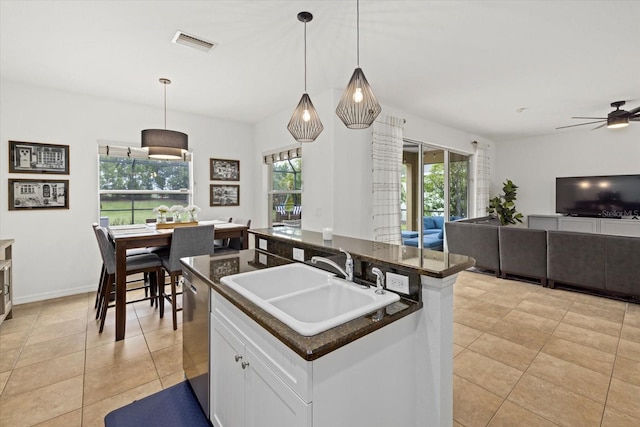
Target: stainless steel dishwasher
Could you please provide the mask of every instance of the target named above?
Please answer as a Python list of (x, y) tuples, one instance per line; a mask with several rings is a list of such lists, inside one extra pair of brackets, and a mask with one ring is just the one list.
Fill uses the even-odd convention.
[(188, 269), (183, 269), (183, 350), (183, 367), (187, 381), (191, 386), (207, 418), (210, 419), (209, 390), (210, 386), (209, 375), (209, 336), (210, 288), (205, 282), (194, 276)]

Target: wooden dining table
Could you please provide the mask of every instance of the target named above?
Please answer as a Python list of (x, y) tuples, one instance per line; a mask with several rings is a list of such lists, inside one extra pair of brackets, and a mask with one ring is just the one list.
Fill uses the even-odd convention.
[[(128, 249), (151, 247), (170, 247), (173, 233), (173, 229), (156, 229), (155, 224), (135, 224), (131, 225), (108, 227), (109, 235), (115, 245), (116, 259), (116, 299), (115, 303), (116, 315), (116, 342), (125, 338), (126, 319), (126, 254)], [(248, 226), (216, 220), (200, 221), (198, 225), (214, 225), (214, 239), (242, 238), (242, 249), (248, 249)]]

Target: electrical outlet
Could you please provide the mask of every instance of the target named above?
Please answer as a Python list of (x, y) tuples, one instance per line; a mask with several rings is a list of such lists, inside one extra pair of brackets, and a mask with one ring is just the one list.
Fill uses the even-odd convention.
[(388, 272), (386, 274), (386, 288), (390, 290), (395, 291), (409, 296), (409, 278), (406, 276), (394, 273)]
[(304, 250), (299, 248), (293, 248), (293, 259), (302, 262), (304, 262)]

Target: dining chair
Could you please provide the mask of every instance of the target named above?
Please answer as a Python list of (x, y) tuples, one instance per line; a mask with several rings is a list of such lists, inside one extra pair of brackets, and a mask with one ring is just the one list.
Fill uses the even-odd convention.
[(177, 296), (183, 292), (177, 292), (178, 281), (182, 273), (182, 265), (179, 260), (184, 257), (213, 254), (214, 250), (214, 225), (202, 225), (204, 226), (182, 227), (174, 229), (169, 252), (169, 255), (161, 258), (163, 268), (170, 275), (171, 294), (167, 295), (165, 291), (166, 284), (164, 281), (160, 284), (159, 295), (160, 317), (164, 317), (164, 303), (165, 299), (171, 303), (172, 313), (173, 329), (177, 330), (177, 312), (183, 309), (178, 307)]
[[(99, 314), (100, 322), (99, 333), (103, 332), (104, 324), (108, 308), (115, 306), (115, 304), (109, 304), (109, 298), (112, 293), (115, 280), (116, 270), (116, 260), (115, 249), (113, 245), (109, 240), (106, 230), (99, 225), (94, 228), (103, 262), (104, 270), (99, 288), (102, 290), (101, 301), (99, 305)], [(158, 291), (161, 282), (162, 272), (162, 263), (160, 258), (152, 254), (144, 253), (142, 254), (126, 256), (126, 276), (142, 273), (151, 273), (149, 277), (150, 287), (148, 296), (132, 300), (126, 300), (127, 304), (151, 299), (152, 301), (157, 299)], [(131, 291), (139, 289), (139, 288), (127, 289), (127, 291)]]
[[(241, 237), (235, 237), (229, 239), (227, 246), (229, 249), (240, 250), (243, 248), (243, 238)], [(250, 228), (251, 224), (251, 219), (245, 220), (246, 219), (241, 219), (237, 218), (235, 222), (237, 224), (246, 224), (247, 228)]]

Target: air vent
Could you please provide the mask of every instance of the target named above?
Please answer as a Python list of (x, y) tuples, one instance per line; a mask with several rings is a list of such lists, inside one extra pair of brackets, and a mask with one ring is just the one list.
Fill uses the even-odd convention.
[(216, 44), (183, 32), (181, 31), (177, 31), (172, 41), (173, 43), (180, 44), (196, 49), (201, 51), (208, 52), (216, 46)]

